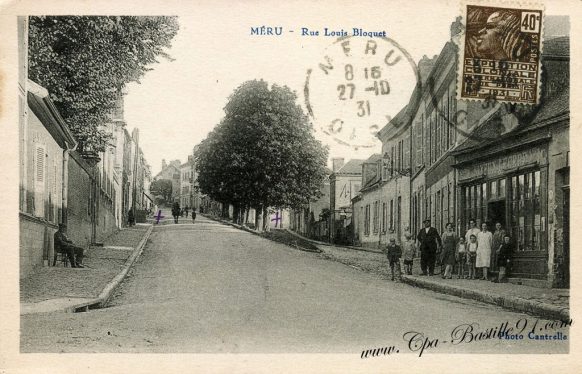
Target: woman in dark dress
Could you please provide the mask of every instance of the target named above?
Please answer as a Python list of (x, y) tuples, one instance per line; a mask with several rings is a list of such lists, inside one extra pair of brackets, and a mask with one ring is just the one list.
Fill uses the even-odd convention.
[(446, 231), (442, 234), (441, 238), (443, 244), (442, 263), (445, 267), (444, 273), (442, 278), (452, 279), (452, 270), (455, 263), (455, 251), (457, 240), (457, 236), (453, 231), (453, 227), (451, 223), (447, 223), (445, 227), (446, 227)]

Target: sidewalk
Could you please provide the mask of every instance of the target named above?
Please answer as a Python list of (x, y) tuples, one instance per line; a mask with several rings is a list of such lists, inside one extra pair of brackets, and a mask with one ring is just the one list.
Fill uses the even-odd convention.
[[(488, 281), (456, 279), (442, 279), (440, 275), (431, 276), (403, 275), (402, 281), (413, 286), (420, 287), (443, 293), (496, 305), (519, 312), (529, 313), (550, 319), (563, 320), (569, 320), (569, 289), (549, 289), (506, 283), (495, 283)], [(353, 247), (336, 246), (328, 243), (323, 243), (304, 238), (317, 246), (323, 251), (322, 255), (327, 258), (364, 271), (381, 275), (388, 280), (390, 276), (386, 257), (378, 250)], [(413, 274), (420, 274), (420, 259), (416, 258), (414, 262)], [(294, 232), (295, 236), (302, 236)]]
[(43, 267), (30, 276), (20, 281), (20, 292), (21, 314), (41, 313), (59, 311), (71, 312), (104, 306), (115, 288), (122, 281), (130, 267), (141, 253), (153, 228), (151, 225), (139, 224), (131, 228), (123, 229), (105, 240), (103, 247), (91, 247), (85, 251), (85, 256), (83, 262), (85, 268), (78, 269), (60, 266)]

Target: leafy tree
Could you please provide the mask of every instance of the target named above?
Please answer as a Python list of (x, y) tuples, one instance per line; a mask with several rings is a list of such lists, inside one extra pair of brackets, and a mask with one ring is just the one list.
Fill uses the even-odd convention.
[(230, 97), (225, 109), (225, 117), (201, 144), (197, 154), (198, 181), (202, 192), (223, 203), (235, 205), (235, 213), (252, 207), (266, 215), (268, 208), (295, 208), (307, 205), (312, 197), (317, 195), (326, 175), (325, 167), (328, 151), (322, 144), (313, 137), (313, 128), (300, 106), (296, 104), (297, 96), (288, 87), (275, 85), (269, 86), (267, 82), (254, 80), (246, 82), (236, 89)]
[(150, 185), (150, 191), (153, 195), (160, 196), (167, 202), (171, 201), (172, 195), (172, 181), (167, 179), (161, 179), (153, 181)]
[(80, 150), (103, 151), (111, 137), (103, 126), (109, 119), (121, 89), (129, 82), (138, 81), (149, 70), (148, 66), (157, 62), (158, 56), (170, 59), (165, 49), (170, 47), (172, 40), (179, 28), (176, 17), (66, 16), (35, 16), (29, 18), (29, 78), (47, 88), (60, 113), (67, 122), (80, 144)]

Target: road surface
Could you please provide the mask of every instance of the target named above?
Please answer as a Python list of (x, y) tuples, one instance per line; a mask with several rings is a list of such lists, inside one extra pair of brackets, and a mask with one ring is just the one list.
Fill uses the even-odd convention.
[[(143, 253), (107, 308), (74, 314), (54, 313), (23, 316), (21, 320), (21, 352), (153, 352), (242, 353), (309, 353), (313, 352), (348, 353), (360, 356), (362, 351), (373, 348), (394, 347), (391, 354), (419, 354), (415, 340), (409, 346), (410, 330), (428, 338), (423, 354), (460, 352), (467, 353), (568, 353), (569, 341), (538, 341), (528, 339), (527, 332), (536, 320), (533, 316), (510, 312), (494, 306), (448, 296), (398, 283), (322, 258), (318, 254), (303, 252), (211, 220), (199, 215), (195, 224), (184, 218), (181, 223), (156, 226)], [(474, 332), (499, 326), (504, 322), (513, 327), (520, 321), (528, 323), (523, 340), (491, 339), (452, 344), (451, 334), (458, 325), (476, 323)], [(436, 347), (428, 348), (429, 340)]]

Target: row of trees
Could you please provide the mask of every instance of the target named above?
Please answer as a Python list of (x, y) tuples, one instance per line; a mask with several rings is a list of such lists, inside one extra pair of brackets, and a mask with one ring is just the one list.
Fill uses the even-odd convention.
[(171, 45), (171, 41), (179, 29), (177, 17), (95, 16), (36, 16), (29, 18), (29, 77), (47, 89), (58, 110), (68, 124), (79, 143), (79, 150), (104, 151), (111, 137), (103, 126), (108, 120), (123, 87), (130, 82), (137, 82), (149, 70), (148, 66), (157, 62), (158, 57), (171, 58), (165, 51)]
[[(253, 80), (244, 83), (234, 91), (225, 107), (225, 116), (222, 120), (201, 144), (196, 155), (197, 160), (198, 182), (202, 193), (221, 203), (228, 209), (228, 205), (232, 204), (234, 208), (233, 218), (237, 222), (247, 221), (249, 208), (254, 208), (257, 212), (255, 224), (258, 228), (260, 216), (267, 217), (269, 209), (298, 208), (307, 205), (312, 198), (317, 196), (326, 174), (325, 167), (329, 150), (313, 137), (313, 128), (300, 106), (296, 103), (297, 97), (287, 86), (270, 85), (264, 81)], [(263, 219), (263, 228), (268, 224), (268, 220)]]

